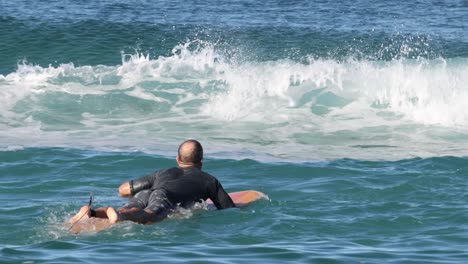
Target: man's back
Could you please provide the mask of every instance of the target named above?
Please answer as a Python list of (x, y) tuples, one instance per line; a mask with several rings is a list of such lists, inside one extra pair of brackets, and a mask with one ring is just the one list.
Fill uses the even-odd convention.
[(161, 170), (132, 182), (132, 189), (134, 193), (146, 189), (158, 190), (162, 193), (164, 193), (169, 202), (174, 206), (190, 207), (196, 202), (210, 198), (214, 203), (218, 209), (229, 208), (235, 206), (231, 199), (225, 191), (217, 179), (213, 176), (200, 170), (196, 167), (188, 167), (186, 168), (175, 167), (164, 170)]

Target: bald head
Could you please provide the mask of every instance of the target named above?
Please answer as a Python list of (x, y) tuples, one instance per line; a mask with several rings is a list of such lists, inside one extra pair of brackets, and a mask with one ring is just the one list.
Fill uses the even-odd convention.
[(187, 140), (180, 145), (178, 149), (178, 155), (177, 160), (180, 165), (189, 165), (187, 166), (194, 165), (199, 166), (201, 167), (203, 156), (203, 149), (201, 145), (198, 141), (194, 140)]

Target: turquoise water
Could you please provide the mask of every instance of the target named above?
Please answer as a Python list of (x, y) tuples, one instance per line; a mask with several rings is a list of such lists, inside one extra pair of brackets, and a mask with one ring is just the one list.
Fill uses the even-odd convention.
[[(466, 32), (468, 6), (466, 1), (372, 1), (267, 1), (138, 1), (132, 4), (125, 1), (0, 1), (0, 202), (0, 254), (2, 263), (98, 263), (115, 261), (149, 263), (157, 261), (173, 263), (259, 263), (465, 263), (468, 259), (467, 157), (468, 135), (468, 40)], [(125, 223), (95, 234), (71, 235), (61, 224), (88, 201), (89, 193), (94, 192), (96, 206), (119, 206), (126, 201), (117, 196), (117, 187), (123, 182), (175, 164), (174, 159), (178, 144), (189, 137), (199, 139), (205, 147), (205, 170), (218, 177), (228, 191), (256, 189), (269, 196), (246, 208), (218, 211), (188, 211), (155, 225), (147, 226)]]
[(96, 234), (72, 236), (60, 225), (81, 205), (86, 203), (89, 192), (95, 192), (97, 206), (121, 205), (124, 201), (116, 196), (116, 186), (130, 177), (149, 173), (156, 167), (164, 167), (173, 164), (172, 159), (139, 153), (107, 153), (54, 148), (18, 150), (14, 154), (3, 151), (0, 155), (3, 161), (1, 168), (2, 218), (0, 222), (3, 260), (67, 263), (121, 260), (144, 262), (164, 261), (173, 262), (220, 262), (234, 263), (241, 261), (281, 262), (286, 261), (313, 262), (462, 263), (468, 258), (465, 246), (468, 242), (466, 204), (466, 175), (468, 168), (467, 158), (445, 157), (423, 159), (417, 158), (395, 161), (362, 161), (350, 159), (301, 163), (263, 163), (252, 160), (206, 160), (206, 169), (216, 175), (230, 191), (254, 188), (268, 194), (269, 198), (242, 209), (195, 212), (150, 226), (126, 223)]

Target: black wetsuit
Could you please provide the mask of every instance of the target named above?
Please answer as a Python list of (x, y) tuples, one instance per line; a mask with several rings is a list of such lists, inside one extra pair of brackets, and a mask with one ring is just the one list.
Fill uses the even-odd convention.
[(161, 170), (139, 179), (130, 181), (130, 186), (131, 194), (134, 195), (122, 208), (132, 208), (136, 207), (141, 209), (150, 210), (160, 217), (165, 217), (170, 211), (178, 206), (187, 208), (202, 200), (211, 199), (216, 207), (220, 209), (235, 207), (235, 205), (218, 180), (213, 176), (200, 170), (196, 167), (182, 168), (178, 167), (174, 167), (165, 170)]

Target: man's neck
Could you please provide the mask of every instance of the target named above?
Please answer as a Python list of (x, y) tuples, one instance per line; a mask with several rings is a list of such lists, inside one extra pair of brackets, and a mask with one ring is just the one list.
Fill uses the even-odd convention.
[(178, 167), (184, 169), (192, 168), (196, 168), (201, 170), (201, 167), (203, 166), (195, 164), (190, 164), (178, 163)]

